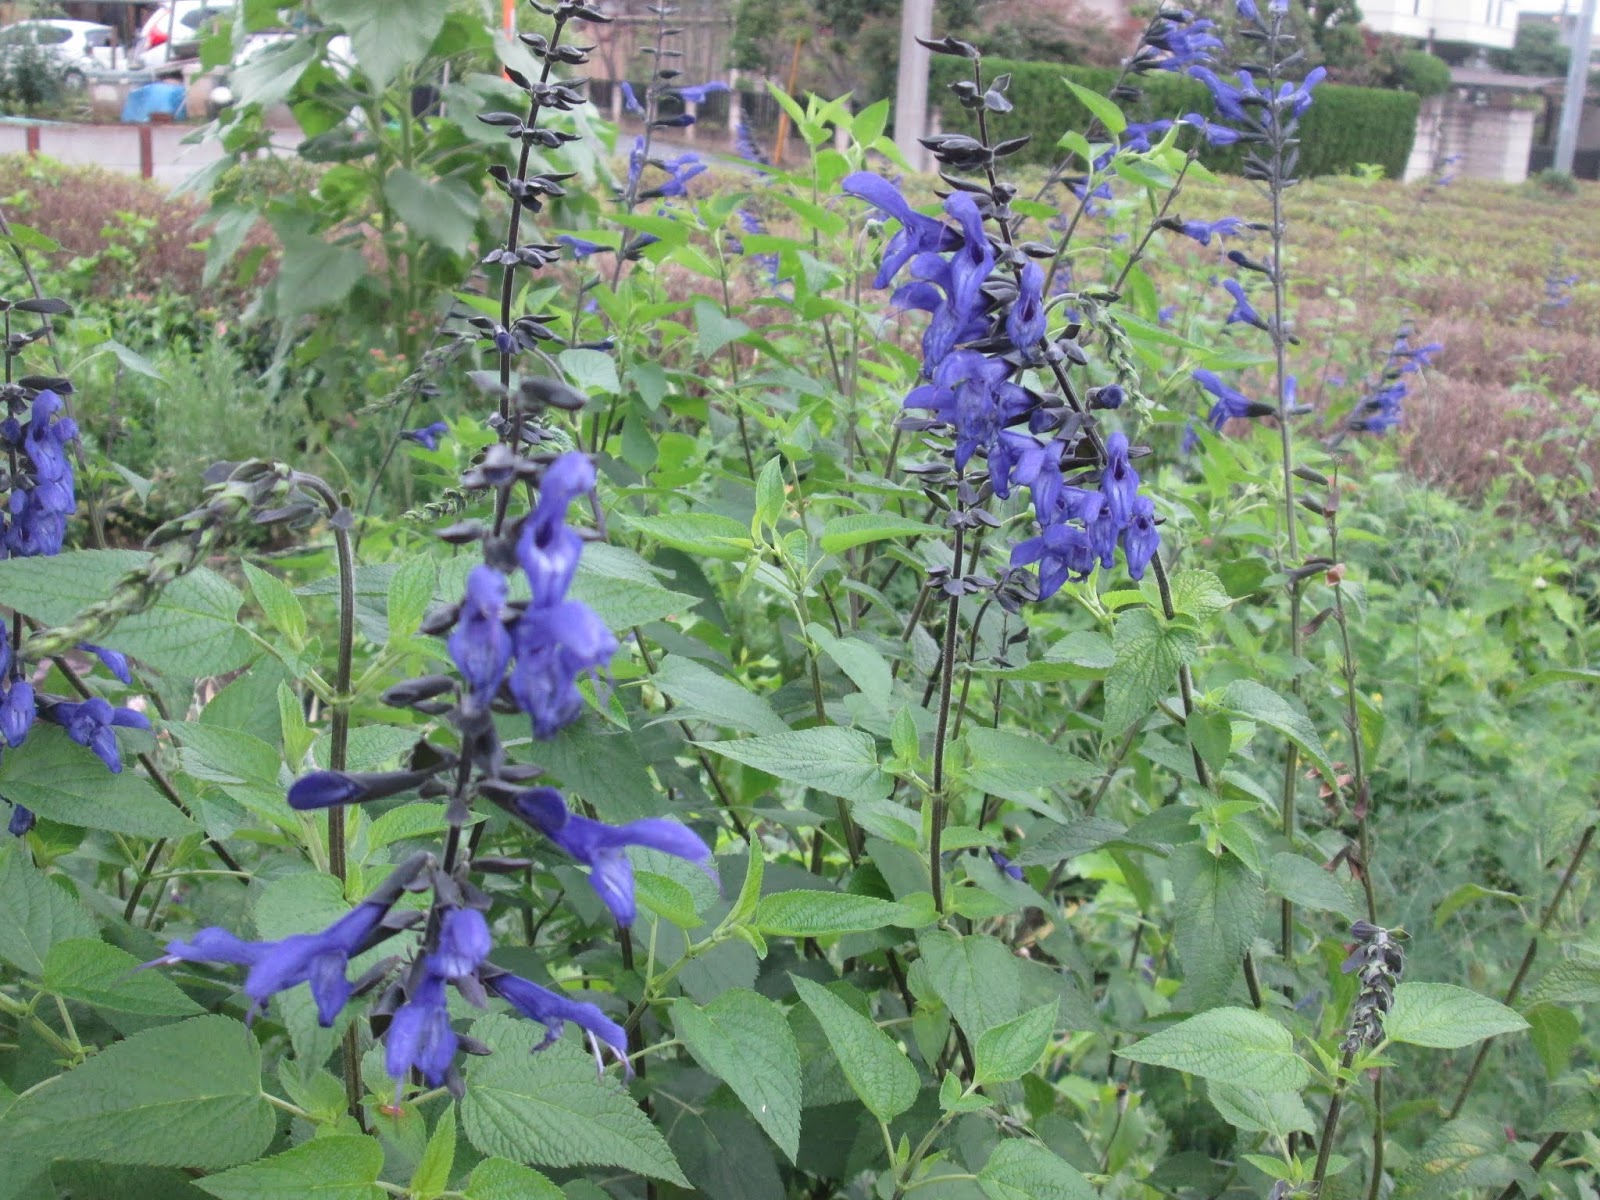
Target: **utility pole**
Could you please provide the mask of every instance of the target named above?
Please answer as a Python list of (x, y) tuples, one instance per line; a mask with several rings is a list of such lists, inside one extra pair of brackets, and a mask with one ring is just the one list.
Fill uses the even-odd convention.
[(933, 0), (902, 0), (902, 17), (898, 74), (894, 115), (894, 133), (896, 145), (914, 169), (923, 170), (926, 162), (926, 152), (919, 139), (926, 134), (931, 52), (917, 41), (919, 37), (932, 38)]
[(1555, 170), (1572, 174), (1576, 145), (1587, 89), (1592, 31), (1596, 16), (1597, 0), (1584, 0), (1572, 39), (1571, 56), (1562, 106), (1554, 165)]

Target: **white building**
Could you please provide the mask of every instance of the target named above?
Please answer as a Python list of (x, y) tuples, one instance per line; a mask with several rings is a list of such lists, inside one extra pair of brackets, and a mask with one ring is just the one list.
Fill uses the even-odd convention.
[(1360, 0), (1364, 26), (1375, 32), (1441, 42), (1455, 42), (1508, 50), (1514, 43), (1518, 19), (1518, 0)]

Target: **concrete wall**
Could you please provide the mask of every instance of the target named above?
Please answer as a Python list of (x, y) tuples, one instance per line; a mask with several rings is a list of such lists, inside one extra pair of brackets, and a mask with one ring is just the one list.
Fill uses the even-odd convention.
[(1537, 114), (1502, 103), (1476, 104), (1469, 99), (1470, 93), (1461, 90), (1425, 100), (1419, 113), (1417, 135), (1405, 175), (1407, 182), (1431, 175), (1450, 155), (1461, 155), (1456, 174), (1461, 178), (1518, 184), (1526, 180)]

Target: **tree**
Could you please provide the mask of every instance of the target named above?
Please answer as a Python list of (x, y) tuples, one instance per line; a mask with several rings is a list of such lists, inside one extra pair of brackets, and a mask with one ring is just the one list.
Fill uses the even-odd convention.
[(1570, 60), (1570, 49), (1561, 43), (1559, 24), (1542, 16), (1536, 16), (1520, 20), (1513, 48), (1491, 52), (1491, 60), (1496, 68), (1513, 74), (1546, 77), (1565, 76)]

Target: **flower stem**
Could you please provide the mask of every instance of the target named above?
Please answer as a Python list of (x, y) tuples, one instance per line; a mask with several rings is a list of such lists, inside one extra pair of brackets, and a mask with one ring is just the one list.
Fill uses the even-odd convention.
[(931, 888), (936, 912), (944, 912), (941, 856), (942, 836), (947, 809), (945, 782), (946, 737), (948, 731), (958, 638), (965, 529), (958, 526), (955, 533), (952, 570), (949, 579), (950, 590), (940, 666), (939, 699), (932, 777), (932, 808), (929, 841)]

